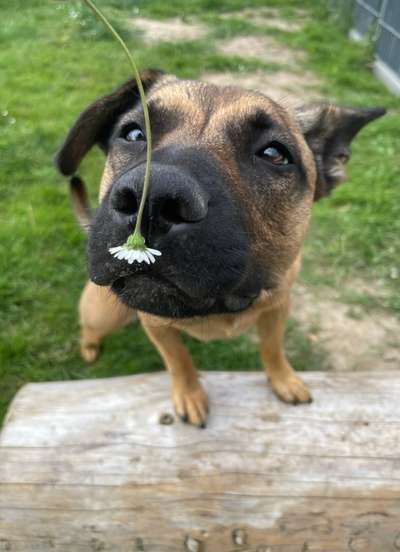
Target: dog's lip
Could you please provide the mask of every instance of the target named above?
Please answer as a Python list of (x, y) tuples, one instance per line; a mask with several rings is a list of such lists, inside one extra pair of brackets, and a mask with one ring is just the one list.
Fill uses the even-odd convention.
[(244, 310), (250, 307), (259, 296), (259, 292), (254, 292), (245, 294), (235, 293), (228, 293), (222, 296), (214, 296), (209, 295), (205, 297), (195, 297), (191, 296), (170, 280), (161, 275), (151, 275), (140, 273), (120, 277), (113, 282), (112, 287), (113, 291), (118, 294), (123, 292), (126, 284), (127, 279), (133, 280), (139, 276), (147, 276), (156, 284), (161, 284), (174, 292), (182, 301), (195, 310), (204, 311), (215, 307), (222, 306), (224, 312), (236, 313)]
[(135, 274), (132, 274), (128, 276), (122, 276), (114, 281), (111, 286), (114, 292), (119, 293), (123, 292), (127, 279), (131, 279), (133, 280), (137, 277), (146, 277), (152, 280), (156, 284), (160, 284), (170, 289), (186, 303), (191, 307), (195, 309), (207, 309), (213, 307), (216, 301), (216, 298), (210, 296), (204, 297), (192, 297), (170, 280), (159, 274), (153, 275), (142, 273)]
[(244, 310), (249, 307), (255, 300), (258, 297), (259, 293), (248, 295), (243, 295), (229, 294), (225, 295), (223, 299), (225, 305), (228, 310), (232, 312), (238, 312)]

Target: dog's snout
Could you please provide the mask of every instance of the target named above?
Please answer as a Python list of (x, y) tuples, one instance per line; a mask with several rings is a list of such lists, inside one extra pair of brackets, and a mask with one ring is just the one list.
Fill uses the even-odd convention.
[[(168, 231), (171, 227), (187, 223), (194, 223), (202, 221), (206, 217), (208, 210), (208, 193), (192, 178), (171, 168), (153, 165), (151, 173), (149, 194), (146, 208), (154, 230)], [(136, 215), (143, 190), (144, 170), (140, 167), (124, 175), (114, 186), (111, 193), (111, 207), (121, 215), (132, 218)]]

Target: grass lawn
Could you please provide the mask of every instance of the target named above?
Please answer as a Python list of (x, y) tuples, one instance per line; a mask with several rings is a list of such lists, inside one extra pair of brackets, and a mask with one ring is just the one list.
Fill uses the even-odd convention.
[[(91, 100), (108, 91), (131, 75), (122, 53), (79, 1), (55, 2), (32, 0), (16, 0), (12, 2), (0, 1), (2, 21), (0, 28), (1, 51), (0, 145), (1, 157), (0, 294), (1, 298), (0, 385), (0, 419), (13, 395), (23, 383), (35, 381), (109, 376), (161, 369), (161, 361), (138, 325), (128, 327), (107, 339), (100, 359), (91, 366), (85, 365), (78, 356), (78, 332), (76, 304), (85, 279), (85, 240), (75, 222), (70, 208), (67, 187), (53, 167), (52, 158), (64, 135), (76, 116)], [(390, 109), (390, 114), (364, 130), (354, 145), (349, 171), (349, 182), (328, 199), (316, 205), (312, 228), (306, 245), (303, 279), (313, 286), (342, 286), (348, 279), (363, 278), (372, 287), (378, 282), (387, 292), (383, 299), (362, 293), (350, 299), (367, 307), (400, 312), (399, 282), (400, 234), (400, 119), (399, 100), (389, 94), (370, 72), (371, 55), (368, 47), (348, 42), (343, 28), (327, 14), (324, 0), (276, 0), (268, 3), (279, 7), (286, 18), (294, 18), (294, 8), (300, 7), (313, 13), (303, 30), (296, 32), (273, 31), (276, 38), (308, 53), (307, 64), (322, 78), (324, 94), (343, 103), (364, 106), (384, 105)], [(251, 25), (221, 17), (223, 12), (240, 10), (244, 3), (238, 0), (97, 0), (126, 36), (140, 67), (153, 66), (193, 79), (207, 71), (250, 71), (254, 69), (276, 70), (272, 65), (219, 55), (213, 45), (213, 37), (250, 33)], [(127, 20), (138, 14), (151, 17), (195, 16), (210, 24), (210, 37), (181, 44), (161, 44), (145, 48), (140, 36), (129, 31)], [(233, 341), (202, 345), (189, 341), (196, 363), (206, 369), (250, 369), (260, 366), (254, 341), (246, 336)], [(323, 352), (311, 343), (294, 320), (288, 326), (288, 352), (294, 365), (301, 369), (316, 369), (324, 363)], [(91, 152), (80, 170), (95, 196), (102, 161), (100, 152)], [(264, 0), (248, 0), (245, 7), (266, 5)]]

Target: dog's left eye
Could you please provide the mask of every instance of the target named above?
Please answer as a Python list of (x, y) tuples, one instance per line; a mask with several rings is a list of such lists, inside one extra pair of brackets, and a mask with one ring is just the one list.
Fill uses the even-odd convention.
[(293, 159), (289, 151), (285, 146), (278, 142), (272, 142), (261, 149), (257, 154), (258, 156), (275, 165), (287, 165), (293, 163)]
[(122, 136), (125, 140), (130, 142), (145, 141), (145, 136), (141, 129), (139, 127), (135, 126), (136, 127), (131, 127), (126, 129), (122, 131)]

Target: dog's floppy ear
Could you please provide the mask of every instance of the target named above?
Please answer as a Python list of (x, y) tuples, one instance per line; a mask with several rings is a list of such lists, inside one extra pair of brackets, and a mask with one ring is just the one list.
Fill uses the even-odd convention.
[[(63, 175), (70, 176), (74, 174), (81, 160), (94, 144), (98, 144), (105, 149), (109, 135), (117, 118), (127, 110), (135, 105), (139, 100), (139, 94), (135, 80), (131, 79), (123, 84), (112, 93), (102, 97), (90, 105), (82, 112), (69, 132), (64, 142), (58, 152), (55, 159), (56, 166)], [(165, 73), (157, 70), (145, 70), (140, 74), (145, 92)]]
[(312, 104), (300, 107), (295, 110), (296, 119), (314, 156), (317, 170), (317, 180), (314, 201), (330, 194), (333, 188), (346, 179), (345, 165), (350, 157), (350, 145), (352, 140), (365, 125), (377, 118), (385, 114), (386, 110), (382, 108), (361, 109), (341, 107), (329, 104)]

